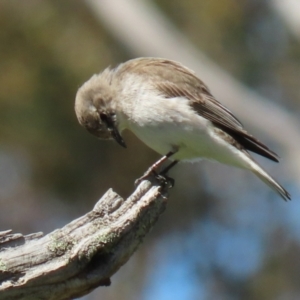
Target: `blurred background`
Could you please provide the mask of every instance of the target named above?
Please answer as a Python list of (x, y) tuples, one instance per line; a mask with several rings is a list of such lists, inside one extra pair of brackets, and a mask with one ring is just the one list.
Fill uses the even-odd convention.
[(153, 1), (123, 0), (33, 0), (21, 1), (1, 0), (0, 6), (0, 230), (10, 229), (24, 234), (40, 231), (47, 233), (88, 212), (105, 191), (111, 187), (124, 198), (134, 190), (133, 183), (159, 156), (145, 146), (128, 131), (123, 134), (128, 146), (126, 150), (111, 142), (99, 141), (79, 126), (74, 113), (74, 100), (78, 87), (91, 76), (107, 67), (140, 56), (160, 56), (178, 60), (195, 70), (210, 87), (214, 95), (241, 119), (248, 130), (268, 145), (282, 157), (280, 165), (257, 158), (262, 165), (292, 193), (293, 201), (286, 203), (249, 172), (210, 162), (178, 165), (170, 174), (177, 180), (171, 192), (167, 209), (132, 258), (112, 278), (111, 287), (101, 287), (82, 299), (88, 300), (141, 299), (145, 300), (218, 299), (300, 299), (300, 199), (299, 186), (300, 178), (298, 150), (300, 143), (299, 103), (300, 95), (300, 25), (300, 9), (296, 10), (297, 0), (193, 0), (179, 1), (157, 0)]

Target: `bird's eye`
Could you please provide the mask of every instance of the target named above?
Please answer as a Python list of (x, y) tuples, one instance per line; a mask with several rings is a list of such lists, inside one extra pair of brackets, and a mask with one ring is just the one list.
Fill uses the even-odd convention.
[(115, 127), (114, 122), (114, 114), (109, 114), (101, 113), (100, 111), (99, 115), (101, 120), (107, 127), (107, 129), (111, 131)]
[(99, 113), (100, 118), (103, 122), (107, 124), (108, 120), (108, 116), (107, 115), (103, 113)]

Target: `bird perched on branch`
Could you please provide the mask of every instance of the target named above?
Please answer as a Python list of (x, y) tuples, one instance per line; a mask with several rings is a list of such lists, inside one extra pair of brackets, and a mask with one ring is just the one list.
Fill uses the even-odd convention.
[(75, 110), (79, 123), (91, 133), (101, 139), (113, 139), (122, 146), (127, 147), (121, 135), (123, 130), (127, 129), (131, 131), (148, 146), (163, 156), (160, 160), (151, 166), (141, 179), (145, 178), (156, 171), (167, 158), (173, 161), (161, 173), (166, 174), (178, 161), (197, 161), (203, 159), (215, 160), (222, 163), (250, 170), (275, 191), (285, 200), (290, 199), (290, 194), (264, 170), (258, 164), (250, 155), (249, 150), (278, 163), (278, 156), (266, 146), (246, 131), (240, 121), (225, 107), (213, 97), (209, 89), (196, 75), (193, 71), (177, 62), (159, 58), (140, 58), (126, 61), (115, 68), (108, 68), (99, 74), (94, 75), (80, 87), (76, 95)]

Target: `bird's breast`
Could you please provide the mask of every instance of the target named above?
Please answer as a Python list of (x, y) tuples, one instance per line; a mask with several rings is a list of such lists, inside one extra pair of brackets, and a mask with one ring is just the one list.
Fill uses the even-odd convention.
[(213, 146), (206, 130), (201, 123), (195, 125), (187, 122), (167, 122), (163, 121), (159, 122), (153, 122), (145, 123), (141, 126), (137, 124), (132, 124), (129, 129), (142, 141), (149, 147), (162, 155), (164, 155), (171, 151), (178, 151), (172, 157), (173, 159), (180, 160), (194, 160), (195, 158), (199, 159), (202, 157), (210, 158), (213, 148)]

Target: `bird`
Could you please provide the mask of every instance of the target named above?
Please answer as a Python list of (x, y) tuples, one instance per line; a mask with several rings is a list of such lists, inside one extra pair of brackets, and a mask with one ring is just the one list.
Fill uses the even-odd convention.
[(249, 152), (253, 152), (271, 160), (275, 162), (279, 161), (278, 155), (252, 135), (248, 133), (240, 121), (235, 117), (231, 111), (214, 98), (210, 90), (197, 76), (195, 72), (178, 62), (162, 58), (148, 57), (142, 57), (129, 60), (113, 68), (109, 67), (98, 74), (95, 74), (78, 89), (75, 101), (75, 112), (79, 122), (90, 133), (101, 139), (114, 140), (123, 147), (127, 146), (121, 134), (125, 130), (129, 130), (150, 148), (162, 155), (161, 159), (154, 163), (140, 179), (144, 179), (152, 173), (157, 173), (158, 168), (169, 158), (172, 162), (159, 174), (165, 174), (179, 162), (197, 162), (203, 159), (212, 160), (225, 164), (244, 169), (249, 170), (276, 192), (286, 201), (291, 199), (290, 194), (256, 162)]

